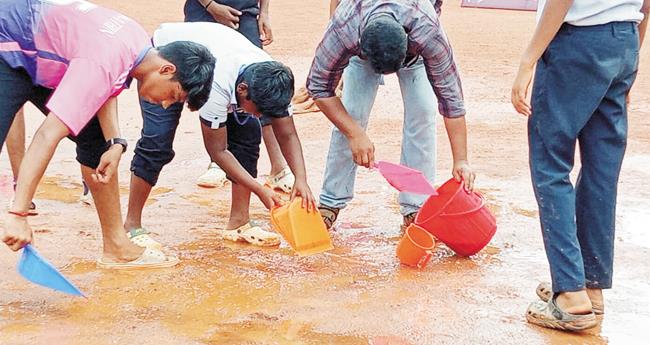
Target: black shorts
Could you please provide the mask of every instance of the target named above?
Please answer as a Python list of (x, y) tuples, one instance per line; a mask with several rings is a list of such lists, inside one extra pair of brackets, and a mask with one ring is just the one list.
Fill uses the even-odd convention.
[[(54, 90), (40, 86), (34, 85), (30, 77), (25, 70), (21, 68), (15, 69), (8, 65), (4, 60), (0, 59), (0, 104), (0, 149), (4, 143), (8, 132), (15, 117), (16, 112), (28, 101), (35, 105), (42, 113), (47, 115), (50, 111), (46, 108), (46, 104)], [(68, 136), (72, 141), (76, 142), (77, 161), (82, 164), (91, 168), (96, 168), (99, 164), (100, 157), (107, 149), (106, 141), (101, 130), (96, 115), (76, 137)]]
[[(237, 119), (233, 113), (229, 113), (226, 122), (219, 125), (220, 129), (225, 126), (227, 131), (227, 148), (233, 155), (241, 165), (253, 178), (257, 178), (257, 166), (258, 162), (262, 135), (260, 122), (255, 116), (238, 116)], [(210, 121), (200, 117), (201, 122), (207, 126), (213, 128)], [(232, 181), (229, 176), (228, 179)]]

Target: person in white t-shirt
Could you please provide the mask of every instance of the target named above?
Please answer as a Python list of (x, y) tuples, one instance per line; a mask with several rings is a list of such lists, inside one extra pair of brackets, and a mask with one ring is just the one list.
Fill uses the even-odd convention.
[[(594, 327), (599, 323), (595, 315), (604, 313), (603, 289), (612, 288), (616, 200), (618, 180), (627, 141), (627, 108), (626, 99), (637, 73), (640, 46), (647, 23), (650, 0), (582, 0), (568, 1), (540, 0), (539, 5), (539, 20), (536, 32), (524, 54), (512, 90), (512, 103), (518, 112), (529, 117), (528, 125), (530, 165), (534, 191), (537, 199), (544, 243), (549, 264), (552, 284), (541, 283), (536, 291), (540, 299), (529, 306), (526, 315), (528, 322), (545, 327), (576, 331)], [(575, 187), (571, 183), (570, 174), (574, 165), (576, 143), (580, 144), (581, 171)], [(531, 103), (525, 101), (534, 69), (535, 75)]]
[[(249, 205), (251, 192), (255, 193), (269, 210), (280, 202), (280, 195), (260, 184), (255, 180), (261, 140), (261, 128), (258, 118), (264, 115), (271, 117), (273, 129), (288, 164), (296, 178), (292, 190), (291, 198), (302, 196), (304, 208), (315, 209), (313, 196), (307, 181), (301, 146), (290, 112), (290, 103), (294, 90), (294, 76), (289, 68), (273, 59), (265, 52), (251, 43), (241, 34), (221, 24), (202, 22), (162, 24), (153, 34), (154, 46), (167, 44), (174, 41), (185, 40), (205, 45), (216, 58), (213, 83), (208, 101), (199, 111), (204, 144), (211, 159), (223, 169), (233, 183), (230, 216), (227, 226), (218, 233), (226, 239), (236, 241), (242, 240), (259, 246), (271, 246), (279, 244), (279, 235), (250, 224)], [(141, 138), (137, 144), (131, 167), (132, 174), (128, 213), (125, 225), (131, 239), (140, 245), (161, 247), (142, 226), (142, 211), (147, 198), (162, 169), (174, 156), (172, 146), (182, 107), (176, 104), (166, 108), (141, 100), (144, 122)]]

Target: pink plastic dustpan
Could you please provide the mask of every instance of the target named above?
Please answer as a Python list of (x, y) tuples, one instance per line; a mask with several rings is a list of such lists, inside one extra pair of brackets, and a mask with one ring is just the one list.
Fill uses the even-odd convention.
[(405, 192), (428, 195), (437, 195), (437, 192), (420, 171), (397, 164), (384, 161), (378, 161), (375, 165), (390, 185), (402, 192)]

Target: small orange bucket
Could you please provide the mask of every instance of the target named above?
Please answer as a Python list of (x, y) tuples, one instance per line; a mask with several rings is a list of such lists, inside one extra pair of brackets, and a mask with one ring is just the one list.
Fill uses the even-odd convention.
[(309, 212), (301, 206), (302, 198), (295, 198), (293, 201), (280, 207), (274, 208), (271, 212), (271, 221), (273, 226), (299, 255), (306, 256), (324, 252), (333, 248), (332, 242), (318, 209)]
[(406, 229), (404, 234), (397, 247), (397, 256), (401, 263), (413, 267), (424, 268), (428, 262), (431, 256), (432, 250), (435, 246), (435, 241), (432, 235), (424, 229), (417, 225), (412, 223)]

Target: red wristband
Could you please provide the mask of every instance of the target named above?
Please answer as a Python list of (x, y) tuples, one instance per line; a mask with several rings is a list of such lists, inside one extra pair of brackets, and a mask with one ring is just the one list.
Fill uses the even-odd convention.
[(23, 217), (28, 217), (30, 215), (29, 212), (18, 212), (9, 210), (8, 213), (16, 216)]

